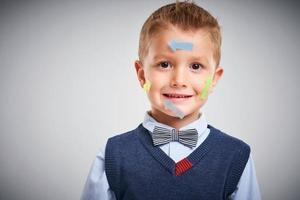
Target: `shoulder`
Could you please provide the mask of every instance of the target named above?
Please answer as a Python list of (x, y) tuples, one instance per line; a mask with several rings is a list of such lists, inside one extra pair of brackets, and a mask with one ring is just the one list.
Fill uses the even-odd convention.
[(132, 130), (122, 133), (121, 133), (109, 138), (107, 141), (105, 149), (105, 162), (106, 164), (117, 163), (125, 157), (132, 155), (133, 152), (135, 152), (139, 145), (138, 141), (138, 134), (142, 129), (141, 125), (138, 126), (138, 127)]
[(107, 145), (110, 144), (115, 144), (113, 145), (121, 144), (123, 145), (130, 144), (137, 138), (137, 134), (141, 128), (142, 125), (141, 124), (136, 128), (126, 132), (120, 133), (112, 137), (108, 138)]
[(245, 151), (249, 153), (250, 153), (251, 149), (249, 144), (248, 144), (244, 141), (238, 138), (232, 136), (216, 128), (211, 125), (208, 125), (209, 130), (210, 128), (211, 133), (215, 135), (218, 140), (218, 145), (219, 145), (223, 148), (229, 149), (236, 151), (238, 149)]

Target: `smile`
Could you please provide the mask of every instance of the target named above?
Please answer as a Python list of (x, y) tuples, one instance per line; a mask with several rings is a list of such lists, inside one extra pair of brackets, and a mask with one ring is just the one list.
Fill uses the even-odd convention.
[(170, 93), (166, 93), (162, 95), (168, 98), (189, 98), (193, 96), (193, 95), (180, 94)]

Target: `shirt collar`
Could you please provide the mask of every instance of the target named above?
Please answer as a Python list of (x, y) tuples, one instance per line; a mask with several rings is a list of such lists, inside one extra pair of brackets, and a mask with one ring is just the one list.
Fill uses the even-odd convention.
[[(191, 129), (195, 128), (197, 131), (199, 136), (207, 129), (207, 125), (208, 125), (205, 117), (203, 113), (202, 113), (198, 119), (183, 127), (178, 130), (182, 130)], [(150, 115), (148, 112), (146, 112), (143, 123), (144, 129), (145, 127), (148, 131), (153, 132), (154, 127), (157, 126), (158, 126), (172, 130), (174, 128), (165, 124), (158, 122), (152, 117)]]

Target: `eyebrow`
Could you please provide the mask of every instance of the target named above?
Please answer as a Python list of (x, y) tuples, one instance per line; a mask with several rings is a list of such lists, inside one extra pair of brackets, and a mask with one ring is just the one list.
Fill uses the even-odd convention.
[(152, 58), (155, 60), (162, 58), (170, 58), (171, 56), (164, 54), (160, 54), (156, 55)]
[(208, 58), (207, 60), (207, 56), (201, 55), (199, 56), (191, 56), (190, 60), (196, 60), (199, 61), (207, 63), (205, 64), (210, 64)]
[[(200, 56), (192, 56), (188, 59), (191, 60), (196, 60), (207, 63), (208, 65), (209, 63), (206, 57)], [(159, 54), (157, 55), (156, 55), (152, 58), (155, 60), (157, 60), (163, 58), (170, 58), (171, 56), (167, 54)]]

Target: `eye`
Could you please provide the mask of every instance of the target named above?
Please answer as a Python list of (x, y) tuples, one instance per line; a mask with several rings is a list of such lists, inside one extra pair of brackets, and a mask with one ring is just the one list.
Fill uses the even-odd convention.
[(166, 68), (171, 67), (171, 64), (169, 62), (165, 61), (161, 62), (160, 61), (159, 66), (162, 68)]
[(192, 68), (190, 69), (196, 70), (200, 70), (203, 66), (202, 65), (198, 63), (195, 63), (190, 66)]

